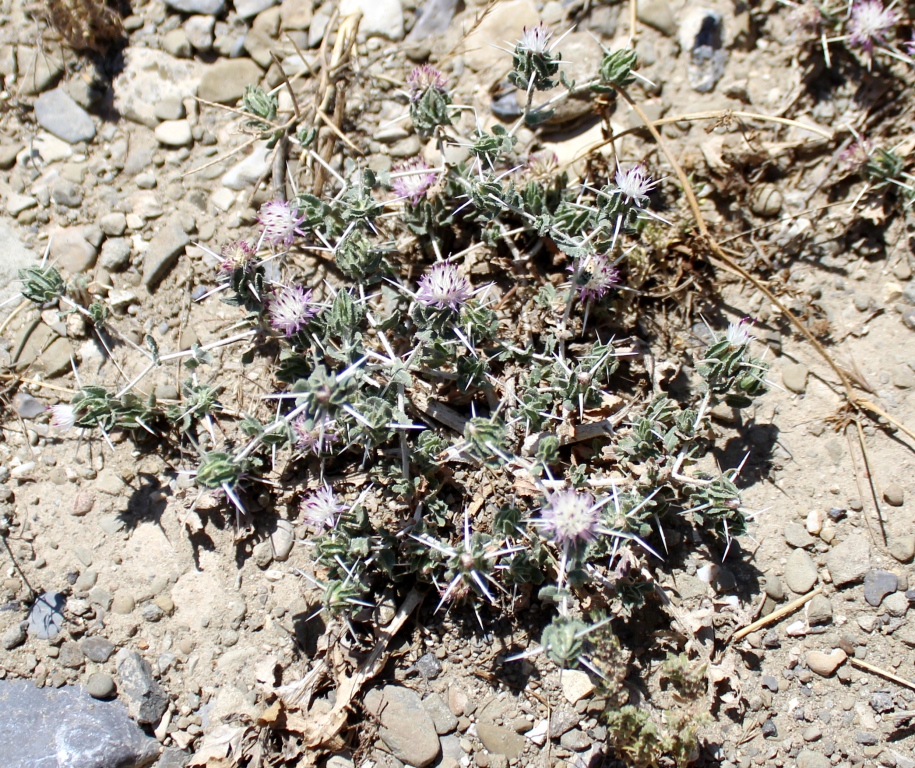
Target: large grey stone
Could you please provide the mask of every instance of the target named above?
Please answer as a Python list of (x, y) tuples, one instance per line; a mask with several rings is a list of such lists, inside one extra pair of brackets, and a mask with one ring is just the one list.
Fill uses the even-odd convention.
[(163, 715), (168, 705), (169, 697), (154, 678), (150, 664), (135, 652), (122, 649), (116, 656), (118, 673), (120, 678), (119, 690), (126, 697), (130, 716), (141, 724), (152, 724), (157, 722)]
[(499, 755), (504, 755), (510, 759), (517, 758), (524, 749), (526, 744), (525, 737), (510, 729), (488, 723), (478, 723), (477, 730), (480, 740), (489, 752)]
[(176, 223), (169, 223), (156, 233), (144, 255), (143, 272), (143, 282), (148, 287), (153, 287), (159, 283), (173, 267), (180, 255), (190, 243), (190, 239), (186, 232)]
[(864, 534), (854, 534), (835, 547), (827, 554), (826, 563), (835, 586), (840, 587), (861, 581), (870, 567), (870, 557), (871, 547), (870, 542)]
[(96, 247), (85, 238), (85, 231), (78, 227), (68, 227), (55, 229), (50, 234), (50, 256), (53, 261), (72, 275), (78, 274), (90, 269), (95, 265), (98, 252)]
[(0, 220), (0, 240), (3, 244), (3, 257), (0, 261), (0, 317), (4, 316), (17, 305), (4, 303), (21, 289), (18, 280), (18, 271), (38, 263), (34, 255), (20, 240), (17, 234), (4, 222)]
[(795, 549), (788, 558), (785, 565), (784, 579), (789, 588), (795, 593), (804, 594), (811, 590), (817, 581), (818, 574), (816, 565), (808, 554), (803, 549)]
[(89, 114), (73, 100), (62, 88), (57, 88), (40, 95), (36, 100), (34, 107), (35, 118), (39, 125), (57, 137), (72, 144), (84, 141), (89, 142), (95, 137), (96, 128)]
[(36, 600), (29, 613), (28, 626), (29, 634), (36, 638), (46, 640), (56, 637), (60, 632), (64, 622), (63, 612), (66, 606), (66, 599), (63, 594), (52, 592), (47, 592), (40, 595)]
[(358, 12), (363, 13), (359, 29), (368, 36), (382, 36), (394, 41), (401, 40), (404, 34), (404, 18), (401, 0), (340, 0), (340, 13), (342, 17)]
[(158, 741), (147, 736), (130, 719), (122, 703), (94, 701), (81, 687), (70, 686), (38, 689), (29, 682), (1, 680), (0, 688), (0, 751), (3, 768), (143, 768), (155, 762), (159, 753)]
[(457, 6), (457, 0), (426, 0), (418, 10), (418, 19), (408, 36), (408, 41), (420, 41), (432, 36), (440, 35), (447, 31), (455, 14)]
[(276, 4), (277, 0), (234, 0), (234, 4), (235, 10), (239, 17), (247, 19), (255, 17), (260, 13), (272, 7)]
[(378, 732), (381, 738), (395, 756), (401, 761), (417, 768), (424, 768), (432, 763), (439, 755), (440, 745), (434, 722), (423, 706), (422, 701), (416, 693), (410, 689), (394, 685), (389, 685), (380, 690), (374, 688), (366, 695), (364, 704), (366, 709), (380, 720), (381, 727)]
[(113, 83), (114, 107), (121, 115), (134, 122), (140, 123), (150, 128), (155, 128), (159, 121), (155, 114), (156, 105), (166, 98), (176, 97), (180, 99), (192, 97), (195, 93), (202, 69), (202, 65), (190, 59), (178, 59), (158, 50), (130, 46), (125, 51), (124, 67)]
[(164, 0), (166, 6), (183, 13), (209, 15), (213, 16), (221, 14), (225, 8), (225, 0)]
[(259, 83), (263, 73), (261, 69), (254, 61), (244, 58), (223, 60), (206, 68), (200, 81), (198, 89), (198, 95), (201, 99), (211, 102), (230, 105), (234, 105), (243, 95), (247, 85), (255, 85)]

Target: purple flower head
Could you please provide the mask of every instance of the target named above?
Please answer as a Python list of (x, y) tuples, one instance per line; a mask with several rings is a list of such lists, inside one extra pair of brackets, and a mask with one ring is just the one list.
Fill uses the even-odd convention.
[(594, 254), (589, 257), (583, 265), (580, 274), (580, 281), (577, 287), (579, 291), (581, 301), (586, 302), (602, 299), (610, 290), (618, 285), (620, 276), (618, 270), (612, 267), (607, 256), (603, 254)]
[(753, 322), (753, 318), (745, 317), (737, 321), (732, 321), (729, 325), (725, 335), (730, 347), (734, 349), (738, 349), (748, 344), (755, 338), (750, 332)]
[(536, 180), (547, 179), (551, 177), (557, 170), (559, 163), (557, 155), (552, 150), (542, 150), (530, 154), (527, 163), (528, 169), (532, 177)]
[(598, 534), (599, 511), (595, 506), (595, 500), (591, 494), (572, 490), (565, 490), (547, 494), (546, 503), (541, 509), (541, 517), (535, 522), (542, 531), (560, 545), (575, 545), (593, 541)]
[(311, 418), (300, 417), (292, 424), (297, 447), (305, 453), (311, 453), (319, 455), (328, 448), (329, 444), (339, 441), (338, 435), (332, 431), (333, 421), (324, 419), (316, 425)]
[(853, 45), (860, 47), (867, 53), (871, 53), (876, 43), (884, 44), (886, 36), (893, 29), (899, 18), (897, 10), (885, 8), (880, 0), (862, 0), (854, 5), (851, 12), (851, 17), (848, 22), (849, 42)]
[(293, 241), (295, 234), (303, 234), (298, 228), (305, 217), (290, 203), (280, 200), (266, 202), (261, 208), (258, 217), (263, 232), (264, 240), (272, 245), (282, 245), (287, 248)]
[(450, 262), (439, 262), (433, 266), (430, 272), (419, 280), (416, 298), (422, 305), (443, 309), (447, 307), (457, 312), (462, 305), (468, 301), (472, 294), (472, 288), (467, 278), (459, 274), (456, 265)]
[(307, 522), (319, 530), (325, 527), (333, 527), (338, 516), (346, 510), (346, 505), (338, 503), (330, 486), (326, 485), (302, 499), (301, 510)]
[(65, 404), (58, 404), (50, 407), (51, 415), (51, 425), (55, 427), (60, 433), (64, 433), (68, 431), (75, 425), (76, 417), (75, 410), (71, 405)]
[(410, 94), (410, 99), (414, 102), (418, 101), (427, 90), (434, 88), (441, 92), (445, 92), (447, 88), (447, 78), (437, 69), (428, 64), (424, 64), (413, 69), (407, 78), (407, 84)]
[(531, 27), (524, 27), (521, 38), (518, 43), (518, 47), (526, 51), (536, 55), (541, 55), (549, 52), (549, 44), (552, 36), (552, 32), (546, 24), (541, 22)]
[(647, 173), (645, 166), (641, 163), (637, 163), (625, 171), (618, 169), (615, 175), (615, 180), (621, 194), (626, 198), (640, 207), (655, 183)]
[(409, 175), (398, 176), (392, 180), (392, 186), (395, 194), (399, 197), (408, 199), (414, 207), (424, 197), (427, 191), (437, 179), (434, 172), (423, 173), (431, 167), (420, 157), (416, 157), (394, 168), (395, 173), (408, 173)]
[(255, 252), (253, 247), (245, 241), (239, 240), (225, 244), (221, 250), (222, 261), (219, 266), (220, 272), (224, 274), (231, 274), (236, 269), (240, 268), (247, 269), (253, 262), (255, 258)]
[(303, 329), (312, 317), (318, 313), (319, 309), (311, 300), (312, 291), (296, 285), (278, 287), (268, 301), (268, 311), (271, 325), (275, 330), (282, 331), (288, 338)]

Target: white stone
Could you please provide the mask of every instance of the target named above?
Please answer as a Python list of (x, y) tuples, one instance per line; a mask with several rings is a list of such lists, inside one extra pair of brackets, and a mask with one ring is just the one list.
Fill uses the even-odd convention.
[(182, 99), (194, 97), (204, 66), (190, 59), (178, 59), (158, 50), (129, 46), (125, 51), (124, 67), (113, 83), (115, 109), (124, 117), (154, 129), (160, 123), (155, 114), (155, 107), (162, 100), (171, 97)]
[(341, 0), (340, 7), (340, 14), (342, 18), (358, 12), (362, 14), (359, 30), (367, 36), (381, 36), (396, 41), (401, 40), (404, 35), (404, 23), (403, 10), (400, 0)]
[(219, 187), (210, 197), (210, 202), (218, 209), (223, 212), (228, 212), (234, 204), (236, 197), (236, 193), (225, 187)]
[(560, 680), (564, 697), (569, 703), (574, 705), (580, 700), (589, 696), (595, 691), (595, 685), (587, 674), (579, 670), (569, 670), (567, 669), (560, 672)]
[(167, 120), (158, 125), (155, 129), (155, 135), (157, 140), (165, 146), (172, 147), (181, 147), (190, 146), (193, 142), (192, 130), (188, 121), (184, 119), (182, 120)]
[(222, 186), (231, 190), (240, 191), (247, 189), (257, 182), (267, 169), (271, 152), (267, 147), (265, 142), (259, 142), (254, 145), (253, 151), (246, 157), (237, 163), (224, 174), (221, 180)]
[(814, 510), (809, 512), (806, 519), (806, 530), (813, 535), (819, 535), (823, 527), (824, 520), (822, 513), (818, 510)]

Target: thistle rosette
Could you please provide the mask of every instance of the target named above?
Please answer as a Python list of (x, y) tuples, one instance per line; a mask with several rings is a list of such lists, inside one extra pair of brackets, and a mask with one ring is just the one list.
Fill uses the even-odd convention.
[(518, 88), (526, 92), (549, 90), (557, 84), (552, 78), (558, 73), (561, 54), (554, 52), (555, 45), (551, 43), (552, 33), (548, 26), (541, 22), (530, 27), (524, 27), (521, 38), (516, 44), (513, 54), (513, 70), (509, 75), (509, 81)]

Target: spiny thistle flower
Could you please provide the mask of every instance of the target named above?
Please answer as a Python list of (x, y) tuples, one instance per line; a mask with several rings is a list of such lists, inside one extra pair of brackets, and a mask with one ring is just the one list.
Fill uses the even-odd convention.
[(854, 5), (848, 22), (849, 42), (853, 45), (860, 47), (870, 55), (876, 43), (885, 44), (887, 34), (892, 30), (899, 18), (897, 10), (885, 8), (880, 0), (863, 0)]
[(839, 158), (841, 165), (849, 170), (860, 170), (870, 159), (872, 152), (872, 146), (870, 141), (864, 138), (859, 138), (840, 153)]
[(287, 248), (292, 242), (296, 234), (303, 234), (298, 228), (305, 218), (291, 203), (280, 200), (274, 200), (266, 203), (261, 207), (258, 217), (263, 232), (264, 240), (273, 245), (282, 245)]
[(305, 453), (311, 453), (318, 455), (326, 449), (329, 444), (335, 442), (339, 439), (337, 434), (332, 431), (333, 422), (326, 419), (321, 420), (317, 425), (312, 418), (300, 417), (293, 424), (293, 430), (298, 448)]
[(338, 502), (330, 486), (326, 485), (302, 499), (301, 510), (307, 522), (319, 530), (325, 527), (333, 527), (337, 517), (346, 510), (346, 505)]
[(288, 338), (303, 329), (312, 317), (318, 313), (318, 308), (311, 300), (312, 291), (296, 285), (278, 287), (268, 301), (268, 311), (271, 325), (275, 330), (282, 331)]
[(582, 301), (587, 302), (601, 299), (613, 288), (618, 285), (620, 276), (618, 270), (613, 267), (605, 254), (595, 254), (588, 257), (579, 274), (579, 282), (577, 286)]
[(725, 335), (730, 347), (734, 349), (740, 348), (748, 344), (755, 338), (749, 331), (753, 323), (752, 318), (746, 317), (736, 321), (732, 321), (729, 325)]
[(528, 158), (527, 165), (528, 170), (532, 179), (537, 181), (549, 179), (556, 173), (559, 163), (557, 155), (550, 150), (541, 150), (530, 154)]
[(472, 294), (471, 286), (467, 278), (459, 274), (456, 265), (450, 262), (439, 262), (433, 266), (431, 271), (420, 279), (416, 296), (417, 301), (428, 307), (435, 307), (441, 309), (448, 307), (454, 311), (458, 311), (462, 305), (468, 301)]
[(546, 498), (547, 504), (541, 508), (541, 517), (534, 522), (559, 545), (574, 545), (593, 541), (598, 534), (599, 511), (591, 494), (572, 490), (564, 490), (548, 494)]
[(524, 27), (521, 38), (518, 42), (518, 46), (528, 52), (535, 54), (544, 54), (549, 52), (550, 48), (550, 40), (552, 36), (552, 32), (546, 24), (541, 22), (531, 27)]
[(435, 172), (419, 173), (430, 168), (423, 158), (416, 157), (394, 168), (394, 173), (413, 172), (408, 175), (395, 177), (392, 181), (392, 186), (396, 196), (408, 199), (413, 206), (417, 205), (436, 180)]
[(625, 171), (618, 169), (615, 175), (615, 180), (621, 194), (623, 196), (640, 207), (655, 183), (647, 173), (645, 166), (641, 163), (637, 163)]
[(447, 88), (447, 79), (444, 74), (434, 67), (428, 64), (424, 64), (413, 69), (407, 78), (407, 84), (410, 94), (411, 101), (418, 101), (427, 90), (433, 88), (441, 92), (445, 92)]
[(70, 430), (75, 424), (76, 416), (74, 408), (70, 405), (66, 404), (59, 404), (49, 407), (52, 414), (51, 423), (60, 433), (64, 433)]
[(222, 274), (231, 274), (236, 269), (240, 268), (247, 269), (253, 262), (255, 258), (255, 252), (253, 247), (245, 241), (239, 240), (225, 244), (221, 250), (222, 261), (220, 262), (219, 269)]

